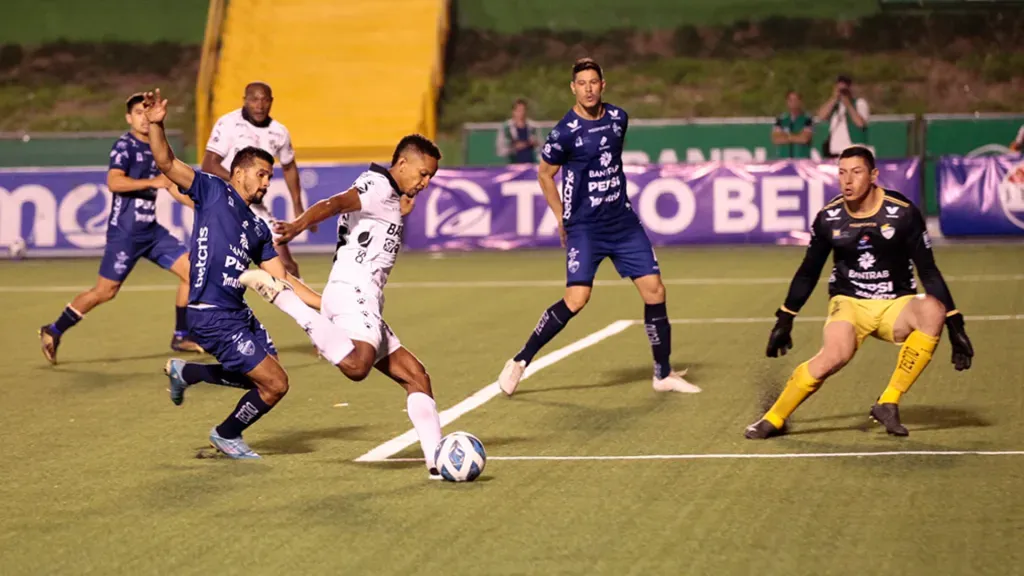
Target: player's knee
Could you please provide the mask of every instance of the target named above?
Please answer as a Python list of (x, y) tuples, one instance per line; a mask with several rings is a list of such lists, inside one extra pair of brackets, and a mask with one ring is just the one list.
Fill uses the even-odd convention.
[(351, 380), (357, 382), (365, 380), (372, 369), (372, 364), (361, 360), (357, 358), (353, 358), (351, 354), (343, 360), (339, 367), (345, 376)]
[(666, 290), (664, 284), (660, 281), (655, 284), (645, 289), (642, 296), (646, 304), (659, 304), (665, 302), (666, 296)]
[(947, 311), (944, 305), (937, 298), (927, 295), (919, 301), (918, 312), (918, 329), (936, 335), (941, 332), (943, 325), (944, 325)]
[(847, 365), (854, 355), (856, 350), (855, 346), (835, 345), (827, 348), (823, 348), (818, 357), (818, 364), (821, 370), (825, 372), (825, 376), (829, 376), (837, 372)]
[(589, 301), (590, 297), (590, 291), (584, 291), (568, 290), (564, 298), (566, 305), (574, 314), (577, 313), (584, 308)]
[(287, 393), (289, 389), (289, 383), (287, 374), (273, 377), (266, 380), (261, 387), (261, 391), (267, 396), (269, 400), (275, 403), (284, 397)]
[(100, 303), (107, 302), (115, 298), (119, 292), (120, 284), (104, 284), (94, 287), (92, 291)]

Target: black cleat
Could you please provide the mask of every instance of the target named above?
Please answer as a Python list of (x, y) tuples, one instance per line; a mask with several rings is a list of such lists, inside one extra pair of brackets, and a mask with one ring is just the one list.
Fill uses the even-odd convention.
[(49, 325), (44, 325), (39, 329), (38, 334), (40, 338), (40, 343), (42, 352), (46, 360), (52, 365), (57, 365), (57, 350), (60, 344), (61, 336), (54, 331)]
[(170, 346), (173, 351), (182, 352), (193, 352), (201, 354), (205, 352), (201, 346), (195, 342), (184, 336), (174, 335), (171, 341)]
[(877, 403), (872, 406), (870, 413), (872, 420), (881, 424), (886, 428), (887, 433), (891, 435), (904, 437), (909, 435), (909, 431), (904, 427), (900, 421), (898, 404), (888, 403), (881, 404)]
[(744, 436), (748, 439), (763, 440), (782, 433), (782, 429), (776, 428), (772, 423), (765, 419), (762, 419), (748, 426), (745, 430)]

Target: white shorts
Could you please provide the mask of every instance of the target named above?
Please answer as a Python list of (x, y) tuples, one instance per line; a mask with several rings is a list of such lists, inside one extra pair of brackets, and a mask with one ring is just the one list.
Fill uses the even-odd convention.
[(376, 351), (375, 363), (389, 356), (402, 347), (401, 342), (382, 318), (383, 306), (381, 294), (378, 288), (374, 287), (367, 288), (338, 282), (328, 282), (322, 294), (321, 314), (333, 324), (341, 328), (351, 340), (369, 343)]
[(273, 238), (275, 240), (281, 236), (274, 231), (273, 223), (277, 221), (272, 214), (267, 206), (260, 204), (253, 204), (249, 207), (255, 215), (265, 223), (270, 230)]

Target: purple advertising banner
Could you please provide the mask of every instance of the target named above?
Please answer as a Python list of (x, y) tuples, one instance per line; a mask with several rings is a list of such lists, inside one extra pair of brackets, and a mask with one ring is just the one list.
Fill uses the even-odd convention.
[[(838, 194), (837, 166), (807, 160), (754, 164), (720, 163), (626, 166), (627, 190), (632, 204), (655, 245), (703, 243), (776, 243), (807, 231), (812, 220), (828, 199)], [(530, 164), (503, 168), (440, 170), (427, 190), (418, 198), (415, 211), (408, 217), (405, 229), (405, 244), (409, 249), (448, 250), (558, 246), (557, 223), (545, 201), (536, 180), (536, 168)], [(920, 200), (919, 159), (879, 162), (879, 184), (902, 192), (917, 204)]]
[[(775, 243), (803, 235), (824, 203), (838, 193), (836, 165), (800, 160), (758, 164), (719, 163), (625, 166), (628, 194), (634, 208), (656, 245), (703, 243)], [(557, 224), (537, 184), (535, 165), (494, 168), (440, 170), (427, 190), (418, 195), (414, 212), (405, 219), (405, 250), (460, 250), (558, 246)], [(102, 253), (112, 196), (105, 187), (106, 168), (65, 170), (16, 169), (0, 170), (0, 247), (23, 241), (30, 256), (76, 256)], [(312, 164), (299, 167), (306, 205), (349, 188), (366, 166)], [(917, 204), (920, 199), (919, 159), (879, 162), (880, 185), (903, 192)], [(192, 228), (191, 210), (174, 202), (168, 194), (159, 194), (156, 204), (157, 220), (179, 238), (187, 240)], [(315, 233), (308, 231), (291, 243), (295, 251), (332, 252), (336, 243), (335, 222), (324, 222)], [(266, 199), (277, 218), (293, 219), (287, 190), (278, 170)]]
[(974, 235), (1024, 235), (1024, 155), (1009, 156), (965, 157), (942, 157), (937, 166), (937, 180), (939, 193), (940, 213), (939, 220), (943, 235), (951, 236)]

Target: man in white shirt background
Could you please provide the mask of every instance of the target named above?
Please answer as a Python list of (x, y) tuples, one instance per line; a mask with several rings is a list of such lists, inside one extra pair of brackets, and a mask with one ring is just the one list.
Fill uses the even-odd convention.
[[(202, 165), (202, 171), (218, 176), (226, 181), (230, 179), (229, 168), (236, 153), (247, 146), (254, 146), (265, 150), (279, 160), (283, 169), (284, 179), (291, 197), (295, 217), (282, 219), (287, 220), (296, 218), (304, 212), (299, 174), (289, 133), (284, 125), (269, 116), (273, 100), (271, 87), (263, 82), (252, 82), (246, 86), (243, 101), (243, 107), (222, 116), (215, 125), (207, 143)], [(278, 245), (277, 250), (288, 272), (300, 278), (298, 267), (287, 245)], [(269, 205), (253, 203), (251, 210), (267, 223), (271, 230), (276, 219), (271, 212)]]
[(868, 126), (870, 111), (867, 101), (854, 95), (852, 87), (853, 81), (849, 75), (839, 75), (833, 89), (832, 96), (818, 109), (817, 120), (829, 123), (829, 135), (822, 147), (822, 157), (836, 158), (847, 148), (855, 144), (863, 145), (870, 148), (868, 140)]

